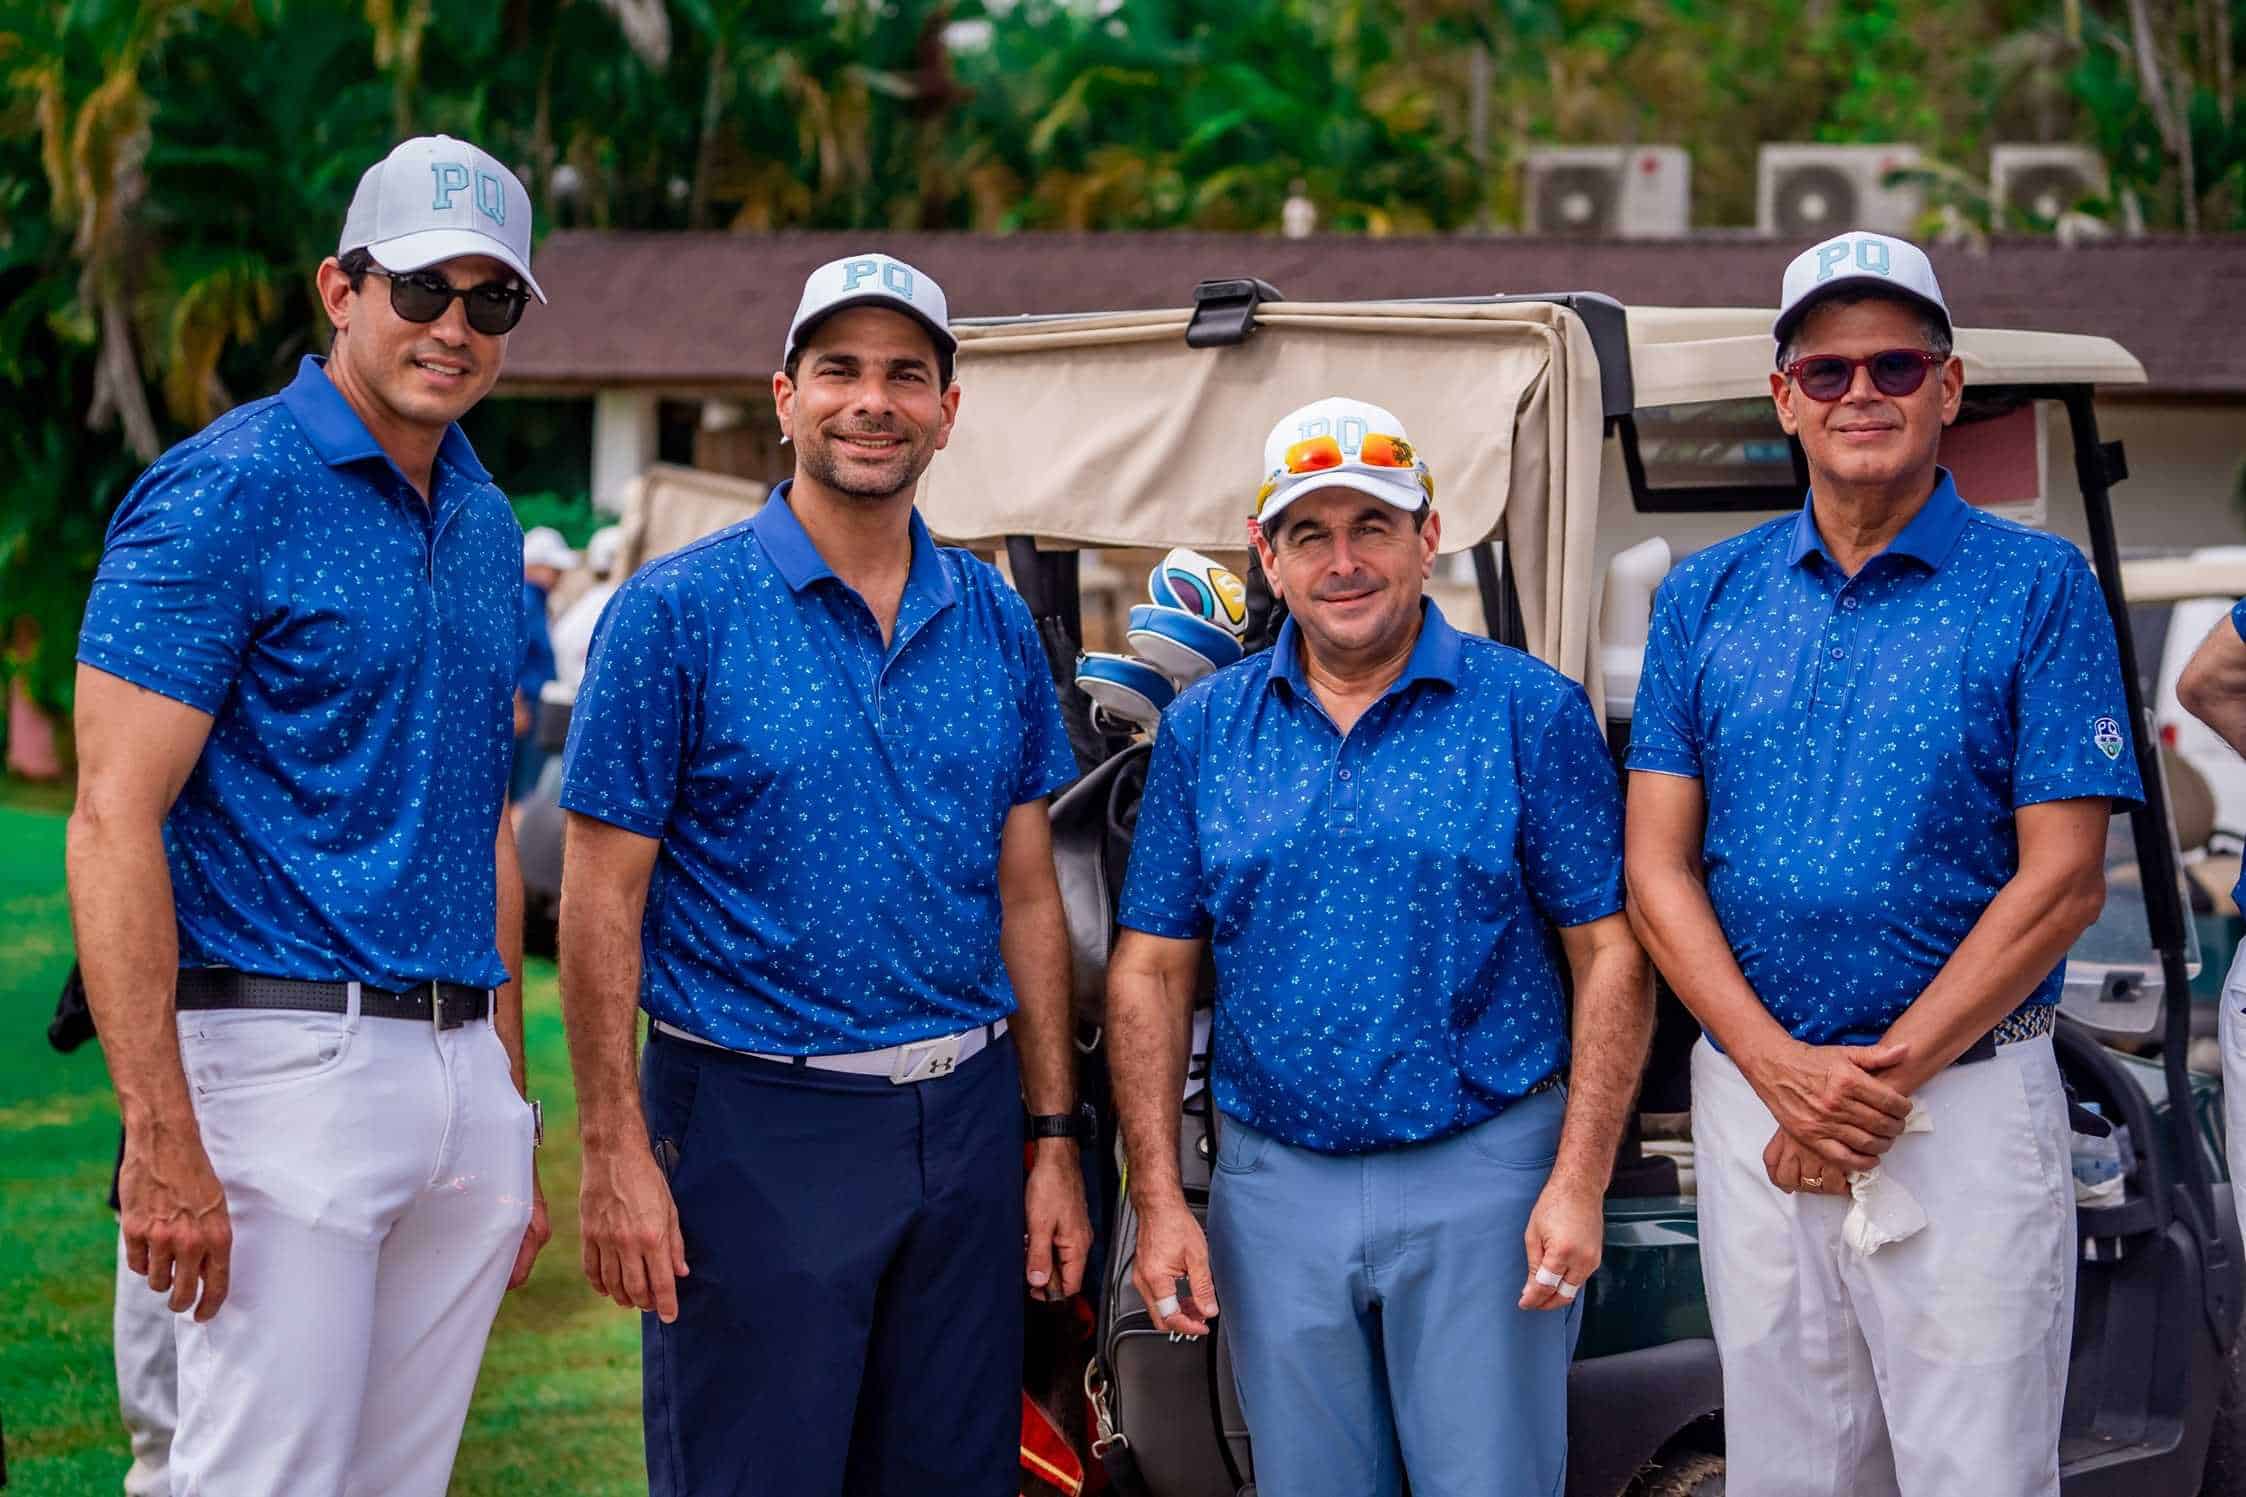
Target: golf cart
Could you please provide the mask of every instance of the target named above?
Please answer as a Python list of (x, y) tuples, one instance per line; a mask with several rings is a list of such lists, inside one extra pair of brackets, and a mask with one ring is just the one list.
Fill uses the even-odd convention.
[[(1530, 651), (1582, 682), (1623, 748), (1651, 592), (1673, 557), (1799, 504), (1807, 471), (1770, 411), (1768, 311), (1628, 308), (1590, 293), (1399, 302), (1289, 303), (1262, 281), (1203, 282), (1185, 310), (978, 321), (959, 325), (966, 417), (924, 481), (921, 510), (938, 536), (1003, 556), (1042, 628), (1085, 776), (1054, 803), (1087, 1094), (1102, 1097), (1102, 981), (1145, 762), (1145, 740), (1086, 710), (1075, 655), (1104, 622), (1087, 606), (1090, 553), (1180, 547), (1240, 558), (1250, 465), (1272, 420), (1309, 399), (1340, 392), (1380, 401), (1405, 418), (1435, 470), (1447, 552), (1432, 591), (1453, 622)], [(2170, 810), (2135, 676), (2125, 684), (2147, 804), (2113, 823), (2108, 911), (2071, 959), (2056, 1047), (2069, 1086), (2132, 1140), (2117, 1186), (2078, 1210), (2081, 1259), (2062, 1458), (2066, 1494), (2246, 1493), (2246, 1402), (2240, 1401), (2240, 1242), (2222, 1162), (2217, 1083), (2187, 1073), (2188, 985), (2199, 959), (2184, 903)], [(1699, 1269), (1686, 1056), (1698, 1029), (1666, 988), (1642, 1094), (1608, 1193), (1605, 1265), (1592, 1281), (1570, 1389), (1570, 1493), (1582, 1497), (1722, 1491), (1722, 1388)], [(1085, 1381), (1094, 1446), (1121, 1489), (1166, 1497), (1228, 1497), (1252, 1487), (1254, 1462), (1219, 1334), (1192, 1344), (1154, 1333), (1129, 1279), (1134, 1227), (1111, 1123), (1095, 1152), (1101, 1319)], [(1967, 328), (1957, 336), (1967, 373), (1966, 409), (1944, 450), (1965, 494), (2032, 518), (2044, 507), (2049, 447), (2070, 448), (2093, 558), (2127, 659), (2132, 655), (2109, 497), (2125, 462), (2097, 433), (2094, 387), (2143, 381), (2137, 361), (2108, 339)], [(1210, 1094), (1198, 1075), (1181, 1101), (1181, 1165), (1196, 1209), (1208, 1198)], [(1272, 632), (1269, 594), (1246, 561), (1250, 648)]]

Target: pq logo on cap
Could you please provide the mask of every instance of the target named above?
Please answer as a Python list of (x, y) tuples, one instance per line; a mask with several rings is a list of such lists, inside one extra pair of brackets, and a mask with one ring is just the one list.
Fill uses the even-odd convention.
[(2125, 744), (2125, 739), (2118, 721), (2110, 716), (2100, 716), (2092, 725), (2092, 742), (2110, 760), (2117, 760)]
[(910, 267), (887, 257), (850, 260), (843, 265), (844, 282), (842, 290), (846, 293), (856, 292), (862, 284), (878, 276), (884, 289), (909, 301), (913, 299), (915, 292), (914, 275)]
[(1822, 283), (1833, 278), (1852, 257), (1854, 262), (1852, 273), (1865, 273), (1886, 277), (1892, 276), (1891, 258), (1888, 244), (1872, 237), (1826, 243), (1817, 250), (1818, 265), (1815, 283)]
[(454, 161), (434, 161), (429, 164), (434, 180), (432, 211), (447, 212), (452, 210), (457, 195), (473, 186), (473, 201), (478, 211), (495, 223), (504, 226), (506, 219), (506, 196), (503, 184), (495, 174), (487, 171), (471, 171), (467, 165)]

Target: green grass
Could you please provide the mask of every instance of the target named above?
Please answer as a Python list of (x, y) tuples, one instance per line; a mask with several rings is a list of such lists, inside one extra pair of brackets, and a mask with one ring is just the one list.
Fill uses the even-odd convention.
[[(109, 1329), (115, 1227), (105, 1196), (117, 1140), (116, 1110), (96, 1047), (60, 1056), (45, 1044), (45, 1025), (73, 955), (62, 872), (66, 794), (13, 786), (0, 790), (0, 1147), (0, 1358), (0, 1417), (5, 1420), (10, 1497), (59, 1497), (116, 1492), (129, 1460), (115, 1408)], [(638, 1318), (597, 1297), (581, 1278), (574, 1225), (579, 1156), (553, 967), (534, 959), (527, 977), (526, 1016), (533, 1092), (545, 1098), (549, 1133), (539, 1164), (556, 1231), (529, 1284), (507, 1297), (491, 1339), (451, 1485), (455, 1494), (622, 1494), (647, 1490), (640, 1445)]]

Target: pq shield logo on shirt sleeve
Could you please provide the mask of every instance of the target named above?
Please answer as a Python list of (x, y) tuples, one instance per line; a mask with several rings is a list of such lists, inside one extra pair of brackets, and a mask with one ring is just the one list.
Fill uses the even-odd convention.
[(2109, 761), (2118, 759), (2125, 745), (2125, 740), (2119, 722), (2111, 716), (2100, 716), (2092, 725), (2092, 741)]

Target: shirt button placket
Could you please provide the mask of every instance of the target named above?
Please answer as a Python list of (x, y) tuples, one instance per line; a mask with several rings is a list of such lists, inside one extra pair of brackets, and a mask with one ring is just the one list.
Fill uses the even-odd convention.
[(1844, 592), (1830, 612), (1822, 636), (1822, 657), (1818, 662), (1813, 700), (1816, 707), (1839, 707), (1844, 699), (1854, 632), (1852, 626), (1858, 600), (1853, 594)]

